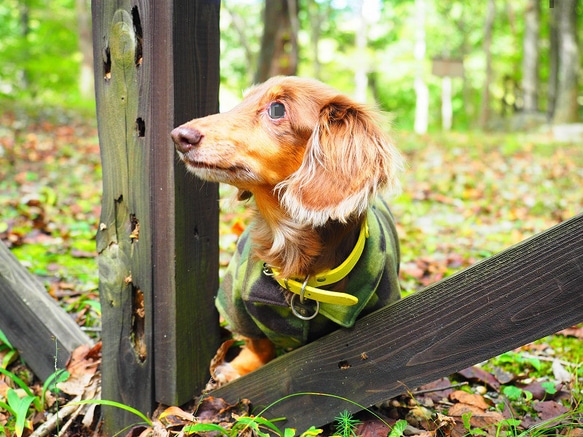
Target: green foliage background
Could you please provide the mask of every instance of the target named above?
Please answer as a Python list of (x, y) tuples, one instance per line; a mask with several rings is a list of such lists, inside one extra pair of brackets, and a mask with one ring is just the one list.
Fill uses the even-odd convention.
[[(80, 66), (82, 57), (78, 47), (78, 26), (74, 0), (56, 0), (48, 2), (41, 0), (3, 0), (0, 4), (0, 85), (0, 97), (8, 107), (20, 106), (37, 107), (46, 105), (72, 108), (90, 108), (94, 105), (93, 101), (84, 101), (80, 98), (78, 83)], [(22, 15), (27, 8), (29, 12), (29, 25), (26, 36), (22, 23)]]
[[(317, 14), (323, 17), (320, 33), (319, 57), (321, 64), (320, 79), (349, 94), (354, 91), (354, 65), (365, 63), (378, 84), (374, 97), (370, 91), (369, 101), (375, 101), (384, 110), (394, 114), (398, 129), (412, 129), (415, 107), (414, 75), (419, 66), (414, 57), (415, 33), (419, 27), (414, 0), (379, 0), (369, 26), (367, 48), (364, 53), (357, 50), (355, 44), (358, 21), (357, 1), (323, 0), (299, 0), (300, 50), (299, 75), (315, 76), (314, 55), (311, 45), (311, 23)], [(93, 110), (93, 100), (82, 100), (78, 87), (80, 65), (83, 56), (79, 49), (79, 31), (74, 0), (3, 0), (0, 5), (0, 101), (5, 108), (25, 105), (36, 108), (51, 106)], [(482, 49), (486, 2), (440, 1), (426, 0), (426, 59), (421, 67), (430, 92), (430, 128), (440, 128), (441, 78), (431, 75), (431, 59), (435, 57), (464, 58), (465, 79), (453, 79), (454, 130), (474, 127), (479, 108), (485, 72), (485, 55)], [(239, 100), (242, 91), (250, 85), (255, 70), (262, 28), (262, 0), (226, 0), (222, 2), (221, 25), (221, 93), (222, 109), (227, 109)], [(507, 2), (498, 0), (493, 32), (492, 48), (494, 79), (491, 87), (493, 112), (501, 115), (505, 83), (521, 83), (522, 42), (526, 0)], [(549, 72), (549, 23), (550, 11), (547, 2), (541, 0), (540, 77), (540, 111), (547, 110), (546, 91)], [(239, 33), (233, 25), (233, 15), (238, 16), (245, 25)], [(29, 15), (26, 36), (22, 16), (27, 10)], [(242, 42), (243, 38), (252, 52), (246, 54)], [(583, 38), (583, 26), (579, 26), (581, 42)], [(577, 13), (582, 14), (583, 5)]]

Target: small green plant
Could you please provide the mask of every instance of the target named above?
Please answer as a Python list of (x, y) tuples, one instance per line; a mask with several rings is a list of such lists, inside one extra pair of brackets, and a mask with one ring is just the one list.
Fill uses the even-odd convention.
[(153, 422), (145, 415), (136, 409), (134, 408), (118, 402), (108, 400), (94, 399), (89, 399), (87, 400), (83, 400), (71, 403), (70, 405), (96, 404), (101, 405), (112, 406), (118, 408), (123, 409), (132, 413), (143, 419), (143, 422), (151, 427), (153, 426)]
[(464, 427), (467, 432), (467, 435), (471, 436), (486, 435), (487, 435), (487, 432), (479, 428), (472, 428), (471, 423), (471, 417), (472, 413), (471, 412), (467, 412), (467, 413), (462, 414), (462, 418)]
[(4, 369), (17, 358), (18, 352), (11, 344), (5, 335), (1, 330), (0, 333), (0, 352), (4, 353), (4, 356), (0, 365)]
[(362, 422), (357, 419), (353, 418), (352, 414), (345, 410), (339, 414), (339, 415), (335, 420), (336, 424), (335, 425), (336, 432), (342, 437), (356, 437), (355, 429), (357, 425)]
[(406, 420), (400, 420), (396, 422), (388, 436), (389, 437), (402, 437), (406, 428), (408, 424)]
[(549, 395), (553, 395), (557, 393), (557, 390), (554, 383), (549, 381), (545, 382), (542, 382), (541, 385), (545, 390), (545, 393)]
[(503, 388), (503, 392), (510, 400), (515, 401), (521, 401), (523, 400), (527, 402), (531, 401), (534, 395), (530, 391), (521, 389), (521, 388), (512, 385), (508, 385)]
[(69, 376), (69, 372), (62, 370), (57, 371), (48, 378), (43, 386), (42, 394), (40, 398), (32, 392), (25, 382), (13, 373), (5, 369), (0, 367), (0, 373), (4, 374), (23, 390), (24, 396), (19, 396), (15, 390), (11, 388), (6, 391), (5, 402), (0, 401), (0, 407), (10, 413), (11, 417), (7, 424), (0, 429), (4, 434), (8, 430), (13, 431), (16, 436), (21, 437), (25, 427), (32, 428), (27, 423), (28, 418), (34, 410), (42, 412), (45, 406), (46, 394), (48, 390), (53, 390), (58, 382), (66, 380)]

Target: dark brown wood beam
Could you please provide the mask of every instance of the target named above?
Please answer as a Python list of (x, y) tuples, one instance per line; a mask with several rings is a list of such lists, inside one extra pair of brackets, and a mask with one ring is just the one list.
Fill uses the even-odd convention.
[(48, 293), (39, 280), (24, 267), (0, 240), (0, 328), (14, 347), (18, 350), (23, 359), (37, 376), (44, 380), (58, 369), (63, 369), (75, 348), (85, 344), (90, 345), (92, 341), (73, 320)]

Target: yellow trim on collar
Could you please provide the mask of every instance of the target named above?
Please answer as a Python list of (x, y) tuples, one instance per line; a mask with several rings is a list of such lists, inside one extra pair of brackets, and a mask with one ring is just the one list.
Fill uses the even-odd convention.
[(350, 294), (346, 293), (324, 290), (316, 287), (332, 284), (338, 282), (346, 277), (352, 270), (359, 260), (364, 250), (366, 240), (369, 236), (369, 231), (366, 217), (362, 224), (359, 236), (355, 246), (344, 262), (334, 269), (324, 271), (309, 278), (306, 285), (300, 280), (291, 278), (287, 279), (278, 277), (279, 271), (277, 268), (271, 267), (275, 279), (282, 287), (291, 291), (296, 294), (302, 295), (302, 289), (304, 289), (302, 297), (325, 303), (348, 306), (354, 305), (358, 302), (358, 298)]

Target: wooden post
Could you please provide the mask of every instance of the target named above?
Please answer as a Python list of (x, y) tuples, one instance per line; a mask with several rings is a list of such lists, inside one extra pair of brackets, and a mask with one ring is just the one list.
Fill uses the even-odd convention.
[[(279, 358), (259, 369), (211, 393), (234, 403), (241, 397), (251, 399), (256, 407), (255, 414), (261, 414), (261, 408), (280, 400), (265, 413), (265, 417), (287, 417), (286, 427), (297, 427), (299, 432), (311, 425), (321, 425), (331, 422), (337, 414), (345, 409), (352, 412), (359, 410), (358, 404), (343, 401), (340, 396), (367, 407), (397, 395), (583, 321), (583, 214), (581, 214), (428, 287), (423, 290), (360, 319), (352, 329), (342, 329)], [(283, 399), (287, 395), (307, 392), (314, 394), (294, 396)], [(317, 393), (335, 395), (328, 398)]]
[[(103, 170), (103, 203), (97, 242), (99, 257), (103, 334), (102, 397), (129, 405), (145, 413), (151, 412), (156, 402), (180, 404), (198, 394), (208, 378), (208, 364), (218, 344), (218, 324), (212, 300), (218, 284), (218, 187), (185, 175), (184, 166), (177, 165), (169, 134), (172, 128), (189, 119), (218, 111), (219, 0), (158, 0), (154, 2), (143, 0), (93, 0), (92, 5), (97, 113)], [(105, 408), (105, 433), (111, 434), (134, 422), (136, 418), (122, 409)]]

